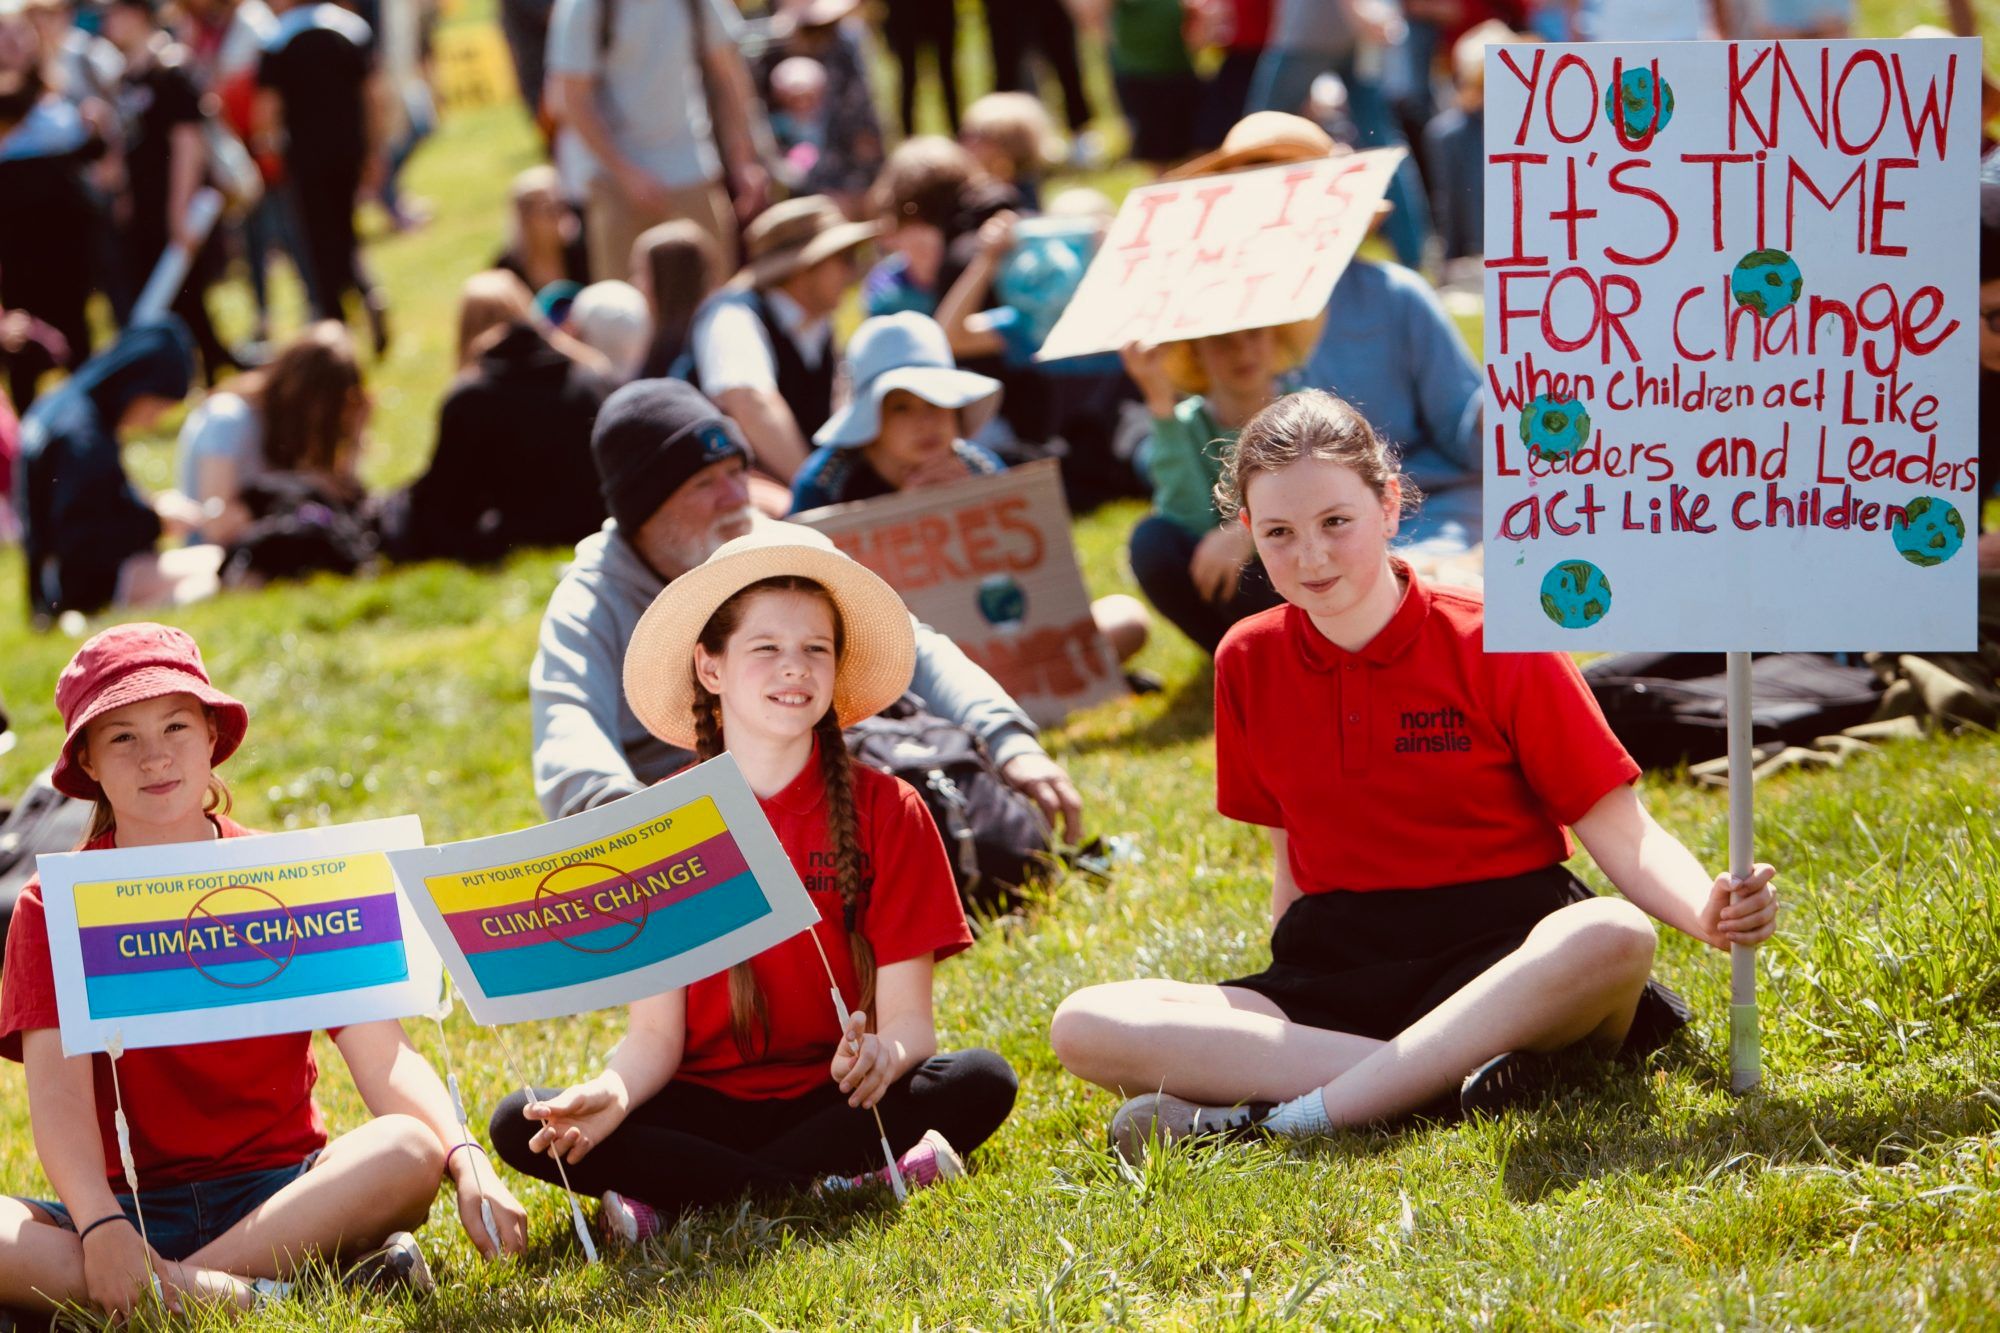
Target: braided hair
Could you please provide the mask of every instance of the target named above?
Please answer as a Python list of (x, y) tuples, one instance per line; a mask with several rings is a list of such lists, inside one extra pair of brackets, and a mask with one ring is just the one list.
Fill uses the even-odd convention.
[[(876, 970), (873, 949), (859, 929), (859, 915), (869, 886), (864, 881), (851, 763), (835, 708), (830, 707), (814, 725), (826, 800), (828, 833), (833, 846), (836, 881), (843, 905), (843, 922), (859, 993), (857, 1009), (866, 1014), (873, 1006)], [(748, 584), (718, 607), (697, 640), (710, 655), (721, 655), (755, 596), (772, 591), (803, 592), (823, 599), (833, 614), (836, 664), (844, 648), (844, 630), (837, 607), (818, 582), (794, 576), (781, 576)], [(734, 965), (728, 973), (732, 1036), (743, 1059), (751, 1060), (769, 1044), (769, 1008), (750, 961)], [(726, 750), (720, 700), (696, 676), (692, 707), (697, 759), (704, 762)]]

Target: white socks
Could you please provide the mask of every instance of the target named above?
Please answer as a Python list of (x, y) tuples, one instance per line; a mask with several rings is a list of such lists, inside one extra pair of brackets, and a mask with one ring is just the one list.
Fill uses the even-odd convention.
[(1321, 1090), (1315, 1089), (1297, 1098), (1279, 1104), (1261, 1124), (1261, 1128), (1285, 1137), (1301, 1137), (1330, 1134), (1333, 1128), (1326, 1113)]

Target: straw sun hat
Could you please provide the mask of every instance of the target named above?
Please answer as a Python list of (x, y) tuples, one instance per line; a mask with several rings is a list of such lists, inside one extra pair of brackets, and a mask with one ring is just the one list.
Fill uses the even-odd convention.
[(634, 714), (650, 733), (672, 745), (692, 749), (696, 739), (693, 716), (696, 686), (691, 669), (695, 644), (718, 608), (739, 590), (765, 579), (792, 576), (817, 582), (833, 599), (843, 630), (843, 645), (835, 679), (834, 706), (841, 727), (874, 715), (900, 697), (912, 679), (916, 659), (911, 615), (895, 591), (876, 574), (836, 549), (822, 533), (794, 524), (771, 520), (724, 544), (703, 564), (670, 582), (642, 616), (627, 650), (623, 672), (626, 697)]

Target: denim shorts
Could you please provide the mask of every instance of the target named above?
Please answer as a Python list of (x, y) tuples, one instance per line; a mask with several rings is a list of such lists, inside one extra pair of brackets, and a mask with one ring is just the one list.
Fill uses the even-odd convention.
[[(226, 1233), (254, 1209), (307, 1172), (320, 1155), (316, 1151), (297, 1164), (140, 1191), (136, 1201), (143, 1210), (146, 1237), (159, 1256), (171, 1261), (182, 1261)], [(28, 1199), (28, 1203), (50, 1215), (57, 1225), (74, 1232), (79, 1228), (64, 1205), (54, 1200)], [(138, 1213), (132, 1195), (120, 1193), (114, 1196), (127, 1217), (138, 1223)]]

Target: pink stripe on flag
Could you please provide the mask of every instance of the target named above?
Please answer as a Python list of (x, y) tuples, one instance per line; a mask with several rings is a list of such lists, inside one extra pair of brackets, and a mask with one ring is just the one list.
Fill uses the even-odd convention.
[[(556, 871), (548, 880), (560, 891), (536, 893), (530, 885), (525, 898), (511, 903), (445, 915), (445, 920), (461, 950), (469, 955), (579, 937), (599, 931), (625, 931), (636, 938), (651, 911), (685, 900), (747, 871), (747, 862), (727, 830), (712, 839), (622, 876), (610, 867), (587, 863)], [(698, 863), (700, 875), (690, 874)]]

